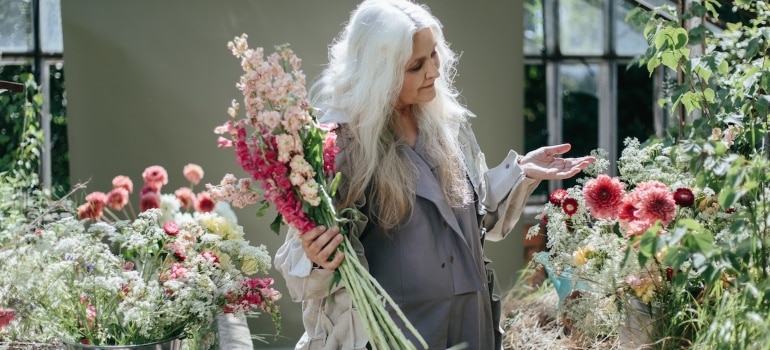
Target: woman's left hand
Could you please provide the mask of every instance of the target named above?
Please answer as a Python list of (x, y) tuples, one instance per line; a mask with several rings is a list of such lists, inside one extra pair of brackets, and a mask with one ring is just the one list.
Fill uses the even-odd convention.
[(557, 156), (568, 152), (571, 148), (571, 144), (561, 144), (559, 145), (541, 147), (528, 153), (520, 159), (519, 164), (526, 176), (533, 179), (542, 180), (567, 179), (575, 175), (597, 160), (593, 156), (588, 156), (577, 158), (562, 158)]

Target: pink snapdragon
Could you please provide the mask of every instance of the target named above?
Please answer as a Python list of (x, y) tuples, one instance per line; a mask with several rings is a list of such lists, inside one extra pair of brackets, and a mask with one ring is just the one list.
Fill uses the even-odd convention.
[(333, 131), (336, 127), (336, 123), (331, 125), (322, 125), (320, 126), (326, 130), (328, 128), (326, 136), (324, 139), (323, 164), (323, 172), (326, 177), (333, 177), (336, 171), (335, 168), (335, 164), (336, 156), (339, 151), (339, 147), (336, 144), (337, 134)]

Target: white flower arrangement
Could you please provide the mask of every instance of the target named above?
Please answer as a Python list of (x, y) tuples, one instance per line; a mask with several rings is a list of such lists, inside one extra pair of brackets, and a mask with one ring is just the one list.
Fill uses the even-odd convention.
[[(214, 344), (203, 338), (219, 313), (269, 313), (280, 333), (280, 311), (275, 303), (282, 295), (272, 288), (273, 278), (255, 276), (266, 275), (271, 265), (271, 256), (264, 245), (253, 246), (245, 239), (243, 229), (226, 203), (209, 206), (212, 210), (183, 212), (181, 199), (173, 195), (158, 195), (158, 205), (143, 209), (134, 219), (120, 220), (108, 208), (88, 195), (89, 207), (81, 206), (78, 214), (51, 222), (21, 236), (0, 250), (0, 344), (28, 343), (49, 344), (64, 342), (98, 345), (128, 345), (149, 343), (182, 336), (190, 349), (199, 349), (205, 343)], [(115, 217), (113, 221), (106, 221), (108, 216)]]

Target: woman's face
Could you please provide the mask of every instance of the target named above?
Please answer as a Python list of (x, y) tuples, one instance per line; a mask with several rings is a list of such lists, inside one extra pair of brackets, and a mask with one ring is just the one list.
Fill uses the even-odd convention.
[(434, 80), (440, 76), (439, 70), (440, 62), (436, 49), (436, 42), (432, 30), (427, 27), (415, 33), (413, 37), (413, 53), (407, 63), (405, 69), (403, 85), (399, 95), (396, 107), (401, 108), (413, 104), (430, 102), (436, 97), (436, 91), (434, 85)]

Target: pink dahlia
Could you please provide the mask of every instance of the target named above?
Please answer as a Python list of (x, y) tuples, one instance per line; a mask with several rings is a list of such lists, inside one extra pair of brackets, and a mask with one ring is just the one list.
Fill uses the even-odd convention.
[(84, 203), (77, 208), (78, 219), (84, 219), (99, 220), (103, 213), (102, 209), (97, 208), (89, 203)]
[(578, 203), (576, 199), (572, 198), (566, 198), (561, 202), (562, 209), (564, 213), (570, 216), (571, 216), (577, 212), (578, 207)]
[(676, 213), (676, 205), (672, 193), (666, 188), (652, 188), (642, 193), (642, 199), (638, 209), (635, 215), (641, 220), (647, 221), (653, 223), (658, 220), (662, 221), (663, 225), (667, 225), (673, 220)]
[(148, 192), (141, 195), (140, 200), (140, 211), (143, 212), (150, 209), (156, 208), (160, 208), (160, 195), (154, 192)]
[(583, 190), (583, 194), (588, 208), (593, 216), (599, 219), (611, 219), (616, 216), (620, 208), (625, 191), (625, 185), (617, 178), (611, 178), (604, 174), (600, 174), (597, 178), (587, 181)]
[(14, 318), (14, 311), (12, 310), (4, 310), (0, 309), (0, 329), (1, 329), (8, 325)]
[(549, 202), (554, 205), (561, 205), (562, 201), (567, 197), (568, 193), (565, 189), (557, 189), (550, 194), (549, 198)]
[(115, 177), (112, 181), (113, 188), (124, 188), (126, 189), (128, 193), (133, 193), (133, 184), (132, 180), (128, 177), (126, 176), (120, 175)]
[(203, 171), (202, 167), (196, 164), (191, 163), (186, 165), (183, 169), (183, 173), (186, 179), (192, 183), (193, 185), (197, 185), (201, 180), (204, 175), (204, 171)]
[(196, 196), (190, 188), (186, 187), (181, 187), (175, 191), (175, 196), (180, 202), (182, 206), (185, 210), (190, 210), (188, 209), (194, 208), (196, 201)]
[(175, 223), (170, 221), (165, 223), (163, 227), (165, 232), (169, 235), (174, 236), (178, 234), (180, 230), (179, 226)]
[(158, 189), (164, 185), (168, 183), (168, 176), (167, 171), (163, 167), (158, 165), (154, 165), (146, 168), (142, 174), (143, 180), (146, 185), (154, 187)]
[(215, 206), (215, 202), (207, 191), (204, 191), (199, 193), (196, 199), (195, 207), (196, 211), (205, 213), (213, 210)]
[(681, 207), (689, 207), (694, 204), (695, 198), (693, 193), (690, 189), (686, 188), (677, 188), (674, 193), (673, 196), (675, 203)]
[(102, 192), (96, 191), (87, 195), (85, 199), (86, 199), (87, 203), (99, 211), (103, 210), (107, 204), (107, 195)]
[(129, 191), (124, 187), (116, 187), (106, 194), (106, 205), (116, 210), (122, 210), (124, 206), (128, 203), (129, 199)]

